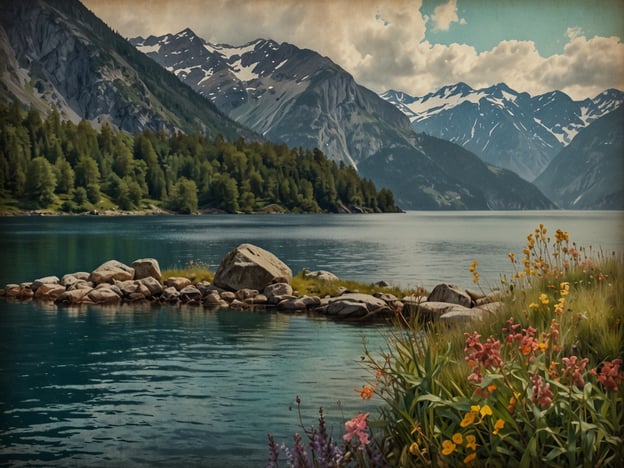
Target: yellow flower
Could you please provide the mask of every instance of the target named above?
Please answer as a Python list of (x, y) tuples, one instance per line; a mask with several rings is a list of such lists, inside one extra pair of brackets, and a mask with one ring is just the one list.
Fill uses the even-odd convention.
[(466, 448), (473, 450), (476, 450), (477, 445), (476, 442), (476, 437), (473, 435), (467, 435), (465, 439), (466, 439)]
[(549, 300), (548, 297), (545, 293), (541, 293), (539, 297), (540, 302), (545, 305), (549, 304)]
[(463, 437), (461, 433), (456, 433), (452, 435), (452, 440), (455, 444), (460, 445), (463, 443)]
[(561, 283), (560, 284), (560, 292), (561, 296), (564, 296), (569, 294), (569, 292), (570, 286), (568, 282), (563, 282)]
[(534, 310), (539, 308), (539, 305), (537, 303), (533, 303), (529, 304), (529, 310)]
[(493, 433), (494, 435), (498, 434), (499, 431), (503, 429), (505, 424), (503, 420), (502, 419), (498, 419), (495, 424)]
[(460, 423), (460, 427), (466, 427), (472, 425), (474, 422), (476, 417), (481, 409), (480, 405), (472, 405), (470, 408), (470, 412), (466, 413), (463, 419)]
[(493, 414), (491, 409), (488, 405), (484, 405), (480, 410), (480, 413), (482, 418), (486, 416), (487, 415), (491, 416)]
[(508, 256), (510, 260), (512, 263), (516, 263), (515, 253), (511, 252), (507, 254), (509, 255)]
[(463, 464), (468, 464), (475, 460), (476, 458), (476, 452), (473, 452), (465, 457), (463, 461), (465, 463)]
[(413, 443), (409, 446), (409, 450), (410, 454), (415, 455), (417, 455), (419, 452), (419, 448), (417, 443), (415, 442), (411, 442)]
[(455, 450), (457, 446), (450, 440), (444, 440), (442, 444), (443, 449), (442, 452), (443, 455), (448, 455), (452, 454)]

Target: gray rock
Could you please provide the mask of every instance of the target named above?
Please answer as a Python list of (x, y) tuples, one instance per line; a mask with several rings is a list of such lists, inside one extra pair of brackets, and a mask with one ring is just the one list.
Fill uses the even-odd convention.
[(403, 313), (405, 317), (414, 318), (424, 322), (439, 320), (440, 316), (460, 305), (446, 302), (426, 301), (418, 304), (408, 303), (404, 303)]
[(165, 281), (164, 285), (167, 287), (173, 287), (177, 290), (179, 291), (188, 286), (192, 284), (191, 280), (187, 278), (183, 277), (170, 277)]
[(277, 304), (284, 299), (293, 295), (293, 289), (290, 284), (286, 283), (277, 283), (266, 286), (264, 289), (264, 294), (268, 299), (269, 303), (273, 304)]
[(149, 291), (149, 297), (159, 296), (163, 292), (164, 288), (161, 282), (154, 278), (150, 276), (143, 278), (139, 280)]
[(485, 303), (478, 305), (473, 309), (478, 310), (480, 310), (488, 313), (489, 314), (496, 314), (504, 310), (504, 303), (497, 301), (493, 302), (491, 302)]
[(234, 292), (228, 291), (222, 291), (220, 294), (220, 298), (228, 302), (231, 302), (236, 299), (236, 296)]
[(89, 300), (96, 304), (109, 305), (115, 305), (120, 304), (122, 299), (120, 295), (115, 291), (110, 288), (97, 288), (90, 291), (86, 296)]
[(242, 244), (224, 256), (214, 276), (214, 284), (222, 288), (235, 291), (243, 288), (255, 289), (259, 291), (264, 290), (269, 284), (278, 283), (290, 283), (292, 279), (292, 270), (272, 253), (251, 244)]
[(133, 262), (131, 266), (135, 271), (134, 279), (142, 279), (148, 277), (154, 278), (160, 282), (162, 279), (161, 271), (157, 260), (153, 258), (147, 258), (143, 259), (138, 259)]
[(474, 308), (467, 308), (457, 305), (453, 305), (450, 309), (443, 313), (439, 318), (440, 323), (451, 326), (464, 326), (474, 321), (478, 321), (483, 320), (484, 316), (487, 312), (483, 310)]
[(189, 285), (180, 290), (180, 299), (184, 302), (200, 301), (202, 299), (202, 295), (200, 291), (194, 285)]
[(57, 283), (42, 283), (36, 290), (34, 296), (35, 298), (43, 300), (53, 300), (66, 291), (65, 287)]
[(263, 294), (258, 294), (256, 295), (248, 298), (243, 301), (247, 304), (252, 305), (256, 305), (263, 306), (267, 304), (268, 304), (268, 298)]
[(246, 299), (255, 297), (259, 294), (259, 290), (245, 288), (244, 289), (240, 289), (235, 292), (236, 298), (237, 299), (241, 301), (245, 301)]
[(72, 290), (68, 290), (63, 293), (56, 298), (54, 302), (58, 305), (75, 305), (81, 303), (85, 296), (86, 296), (90, 293), (92, 289), (76, 289)]
[(314, 308), (321, 304), (320, 298), (316, 296), (305, 296), (300, 297), (295, 297), (282, 300), (277, 306), (278, 309), (284, 311), (297, 311), (306, 310), (310, 308)]
[(45, 284), (59, 284), (60, 280), (57, 276), (47, 276), (36, 280), (32, 282), (31, 287), (32, 290), (35, 291), (42, 285)]
[(21, 289), (20, 285), (11, 283), (12, 284), (6, 284), (5, 287), (5, 295), (8, 297), (18, 297)]
[(217, 291), (213, 291), (213, 292), (209, 294), (204, 296), (203, 302), (206, 307), (223, 308), (228, 307), (229, 303), (221, 298)]
[(67, 288), (72, 286), (80, 281), (82, 281), (72, 274), (66, 274), (61, 278), (60, 283), (62, 285), (66, 287)]
[(438, 284), (428, 296), (428, 302), (444, 302), (462, 305), (462, 306), (470, 308), (473, 302), (469, 295), (459, 289), (447, 284)]
[(303, 277), (307, 279), (314, 279), (331, 282), (335, 281), (339, 281), (339, 278), (334, 274), (328, 271), (323, 270), (313, 271), (303, 270)]
[(206, 281), (201, 281), (195, 285), (200, 291), (203, 297), (214, 292), (218, 292), (217, 293), (221, 292), (221, 288), (219, 288)]
[(347, 293), (340, 296), (331, 298), (323, 299), (316, 311), (334, 317), (342, 319), (357, 319), (392, 316), (395, 312), (386, 302), (371, 295), (358, 293)]
[(173, 303), (173, 302), (177, 302), (179, 300), (180, 294), (177, 288), (173, 286), (169, 286), (164, 289), (161, 296), (163, 300)]
[(89, 281), (91, 281), (96, 285), (103, 283), (113, 283), (115, 280), (120, 281), (132, 280), (134, 277), (134, 269), (116, 260), (111, 260), (104, 263), (92, 272), (89, 277)]

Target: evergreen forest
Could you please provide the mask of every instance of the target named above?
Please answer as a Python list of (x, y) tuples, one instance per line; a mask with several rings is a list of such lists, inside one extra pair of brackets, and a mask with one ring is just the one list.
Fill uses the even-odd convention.
[(74, 213), (96, 210), (136, 211), (155, 206), (183, 214), (203, 212), (252, 213), (270, 209), (295, 213), (341, 212), (346, 207), (356, 207), (357, 211), (380, 212), (398, 211), (391, 191), (383, 188), (378, 191), (372, 181), (360, 178), (353, 167), (331, 161), (320, 150), (294, 149), (282, 144), (260, 141), (247, 142), (242, 138), (232, 142), (218, 136), (212, 140), (199, 133), (191, 134), (144, 131), (133, 135), (116, 131), (105, 122), (98, 132), (84, 119), (77, 124), (63, 120), (55, 108), (44, 118), (35, 108), (25, 109), (17, 102), (0, 106), (0, 212), (5, 213), (33, 210)]

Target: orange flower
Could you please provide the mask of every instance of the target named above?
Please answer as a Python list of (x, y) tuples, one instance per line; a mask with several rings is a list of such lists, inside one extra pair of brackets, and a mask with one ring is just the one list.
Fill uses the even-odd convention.
[(493, 433), (494, 435), (498, 434), (498, 432), (504, 428), (505, 423), (502, 419), (498, 419), (495, 424)]
[(360, 393), (360, 397), (364, 400), (370, 399), (373, 395), (375, 391), (373, 387), (371, 386), (364, 385), (362, 389), (361, 390), (357, 389), (353, 390)]
[(442, 452), (443, 455), (449, 455), (453, 453), (456, 449), (457, 445), (450, 440), (444, 440), (442, 444), (443, 449)]
[(472, 453), (468, 455), (464, 458), (463, 462), (468, 465), (476, 459), (476, 452), (472, 452)]
[(476, 437), (473, 435), (468, 435), (465, 437), (466, 441), (466, 448), (476, 451), (477, 444), (476, 443)]

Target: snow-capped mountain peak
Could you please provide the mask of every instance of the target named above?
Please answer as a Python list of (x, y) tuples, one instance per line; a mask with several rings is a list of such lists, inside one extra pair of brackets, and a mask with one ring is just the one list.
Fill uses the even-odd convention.
[(619, 107), (624, 100), (624, 93), (617, 90), (607, 90), (592, 99), (574, 101), (562, 91), (555, 91), (532, 98), (528, 93), (518, 93), (503, 82), (487, 88), (475, 90), (463, 82), (447, 86), (421, 97), (413, 97), (400, 91), (390, 90), (380, 96), (394, 104), (409, 117), (415, 130), (455, 142), (474, 152), (487, 162), (513, 170), (528, 180), (533, 180), (562, 148), (569, 143), (580, 130), (607, 113)]

